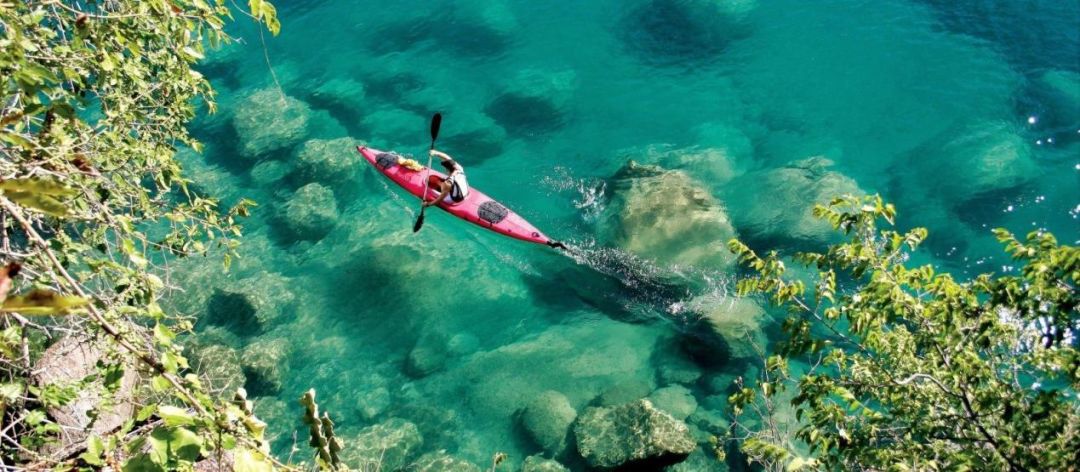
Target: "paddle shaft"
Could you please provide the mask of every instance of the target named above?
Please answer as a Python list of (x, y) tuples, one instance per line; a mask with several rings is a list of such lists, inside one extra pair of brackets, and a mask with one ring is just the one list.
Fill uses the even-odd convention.
[(423, 181), (424, 191), (421, 201), (421, 207), (419, 215), (414, 225), (413, 231), (418, 232), (422, 227), (424, 220), (424, 215), (426, 208), (425, 204), (429, 186), (427, 182), (430, 178), (430, 174), (433, 157), (433, 155), (430, 151), (434, 150), (435, 143), (441, 126), (441, 113), (435, 113), (432, 118), (430, 130), (431, 136), (431, 143), (429, 151), (429, 158), (427, 166), (427, 171)]

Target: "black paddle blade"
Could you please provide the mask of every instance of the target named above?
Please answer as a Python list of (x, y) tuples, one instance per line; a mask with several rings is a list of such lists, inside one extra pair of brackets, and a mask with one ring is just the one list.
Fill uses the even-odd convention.
[(424, 214), (425, 213), (421, 212), (418, 217), (415, 223), (414, 222), (413, 231), (414, 233), (418, 232), (422, 227), (424, 222)]
[(434, 143), (437, 138), (441, 125), (442, 118), (441, 113), (435, 113), (432, 118), (430, 132), (431, 133), (432, 147), (434, 147)]

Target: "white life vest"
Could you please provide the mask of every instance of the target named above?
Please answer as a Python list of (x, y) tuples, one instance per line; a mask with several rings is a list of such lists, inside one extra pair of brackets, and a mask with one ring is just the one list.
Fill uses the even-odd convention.
[(449, 197), (455, 204), (465, 200), (469, 194), (469, 187), (463, 169), (459, 166), (455, 166), (455, 170), (448, 176), (448, 180), (451, 182), (452, 186), (449, 192)]

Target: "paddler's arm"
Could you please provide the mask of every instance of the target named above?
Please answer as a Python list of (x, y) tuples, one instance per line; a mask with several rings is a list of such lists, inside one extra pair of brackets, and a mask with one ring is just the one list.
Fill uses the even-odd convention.
[(428, 202), (424, 202), (422, 206), (431, 206), (436, 204), (442, 201), (449, 192), (452, 187), (448, 187), (444, 185), (441, 185), (439, 194), (432, 200)]
[(432, 149), (429, 153), (433, 156), (439, 157), (442, 160), (452, 160), (451, 156), (447, 154), (437, 150)]

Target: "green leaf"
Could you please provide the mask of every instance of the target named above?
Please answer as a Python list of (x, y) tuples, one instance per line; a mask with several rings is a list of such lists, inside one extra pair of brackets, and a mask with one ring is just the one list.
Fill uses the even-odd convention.
[(7, 298), (0, 308), (0, 312), (17, 312), (21, 314), (34, 316), (45, 315), (60, 315), (69, 314), (82, 308), (89, 304), (88, 300), (79, 296), (61, 295), (46, 289), (38, 289), (27, 294)]
[(125, 461), (121, 467), (122, 472), (164, 472), (166, 469), (160, 464), (154, 461), (150, 455), (146, 453), (139, 453)]
[(136, 420), (140, 422), (144, 421), (154, 414), (157, 410), (157, 406), (151, 403), (140, 408), (136, 415)]
[(88, 464), (96, 466), (103, 466), (104, 462), (102, 456), (105, 450), (105, 444), (99, 436), (95, 435), (90, 435), (87, 439), (86, 448), (85, 452), (78, 457)]
[(814, 458), (796, 457), (785, 466), (785, 472), (795, 472), (806, 469), (811, 469), (817, 467), (817, 462)]
[(198, 459), (201, 453), (203, 443), (201, 438), (195, 433), (188, 429), (181, 427), (158, 427), (150, 434), (149, 441), (152, 449), (151, 457), (156, 463), (167, 466), (180, 462), (193, 463)]
[(153, 331), (155, 340), (163, 346), (170, 346), (177, 335), (166, 326), (158, 322), (154, 327)]
[(234, 472), (269, 472), (273, 470), (272, 465), (268, 459), (263, 453), (245, 448), (234, 453), (234, 459), (233, 468)]
[(194, 416), (185, 409), (168, 405), (160, 405), (158, 408), (158, 415), (163, 419), (166, 426), (184, 426), (194, 424), (195, 420)]
[(0, 181), (0, 191), (6, 194), (9, 192), (18, 192), (49, 195), (56, 197), (69, 197), (77, 195), (78, 191), (59, 182), (53, 180), (36, 178), (28, 178), (26, 179), (13, 179)]

